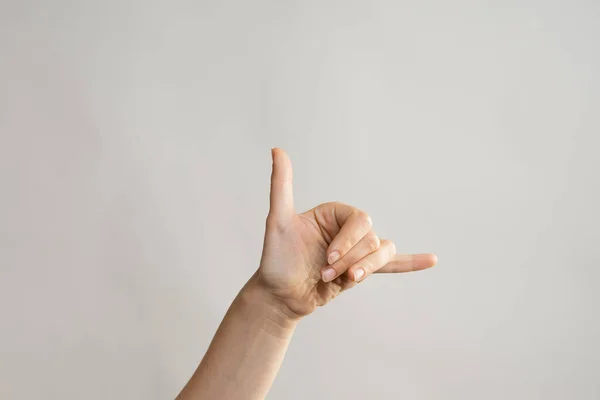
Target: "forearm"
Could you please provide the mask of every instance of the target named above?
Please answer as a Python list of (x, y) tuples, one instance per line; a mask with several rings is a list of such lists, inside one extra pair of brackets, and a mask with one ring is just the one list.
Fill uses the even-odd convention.
[(255, 276), (253, 277), (240, 292), (232, 304), (216, 333), (211, 345), (191, 380), (182, 391), (178, 398), (183, 400), (206, 399), (264, 399), (278, 371), (297, 323), (298, 318), (278, 306), (269, 295), (257, 285)]
[(406, 272), (427, 268), (435, 264), (436, 257), (432, 255), (411, 255), (397, 256), (394, 244), (388, 240), (381, 240), (372, 230), (372, 221), (365, 212), (338, 202), (325, 203), (301, 214), (296, 213), (293, 203), (292, 174), (290, 159), (281, 149), (272, 149), (273, 169), (271, 181), (270, 208), (266, 223), (265, 239), (259, 269), (237, 296), (223, 320), (203, 360), (191, 379), (179, 396), (179, 400), (229, 399), (236, 400), (249, 400), (264, 399), (280, 367), (290, 340), (301, 316), (309, 315), (344, 291), (353, 287), (374, 272)]

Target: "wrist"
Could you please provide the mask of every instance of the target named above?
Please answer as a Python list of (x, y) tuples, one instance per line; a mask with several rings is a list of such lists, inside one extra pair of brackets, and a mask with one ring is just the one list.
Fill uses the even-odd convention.
[(289, 330), (293, 331), (300, 320), (301, 316), (289, 309), (288, 306), (261, 284), (258, 279), (257, 274), (253, 275), (240, 292), (239, 297), (245, 304), (257, 310), (258, 314), (264, 321), (266, 326), (269, 326), (274, 329)]

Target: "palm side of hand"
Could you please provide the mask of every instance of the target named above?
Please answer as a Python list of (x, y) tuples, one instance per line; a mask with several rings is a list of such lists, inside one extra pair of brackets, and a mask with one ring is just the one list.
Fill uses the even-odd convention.
[(315, 209), (294, 217), (288, 227), (281, 230), (277, 228), (267, 229), (260, 272), (261, 276), (275, 294), (284, 300), (290, 309), (298, 314), (303, 315), (309, 314), (318, 306), (323, 305), (333, 298), (342, 290), (350, 286), (351, 282), (346, 277), (339, 277), (335, 280), (330, 282), (323, 282), (321, 275), (322, 268), (327, 265), (327, 249), (331, 240), (326, 232), (332, 231), (334, 227), (324, 227), (320, 225), (315, 215)]
[(293, 207), (292, 176), (291, 163), (286, 153), (279, 149), (273, 149), (273, 169), (271, 183), (271, 205), (267, 223), (262, 257), (258, 273), (260, 282), (293, 312), (301, 316), (309, 314), (335, 297), (341, 292), (354, 286), (372, 272), (403, 272), (427, 268), (435, 264), (436, 256), (429, 254), (396, 256), (394, 245), (389, 241), (379, 240), (372, 230), (371, 221), (367, 214), (353, 207), (337, 202), (325, 203), (301, 214), (296, 214)]

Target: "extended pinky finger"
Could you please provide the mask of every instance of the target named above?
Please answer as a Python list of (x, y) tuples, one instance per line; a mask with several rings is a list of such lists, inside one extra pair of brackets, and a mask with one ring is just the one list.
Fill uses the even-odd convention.
[(399, 273), (423, 270), (434, 266), (437, 262), (437, 256), (434, 254), (400, 254), (402, 255), (397, 255), (383, 267), (376, 271), (378, 273)]

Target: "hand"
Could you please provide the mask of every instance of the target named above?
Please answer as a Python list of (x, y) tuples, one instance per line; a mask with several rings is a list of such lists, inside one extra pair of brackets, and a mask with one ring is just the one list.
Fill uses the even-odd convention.
[(282, 149), (272, 149), (273, 167), (271, 181), (270, 210), (267, 220), (263, 252), (256, 278), (259, 285), (263, 287), (295, 315), (304, 316), (330, 301), (343, 291), (353, 287), (373, 273), (395, 273), (420, 270), (434, 266), (438, 259), (432, 254), (410, 255), (396, 255), (395, 245), (390, 240), (380, 240), (373, 231), (370, 217), (364, 212), (348, 205), (336, 202), (322, 204), (301, 214), (296, 214), (293, 204), (291, 161)]

